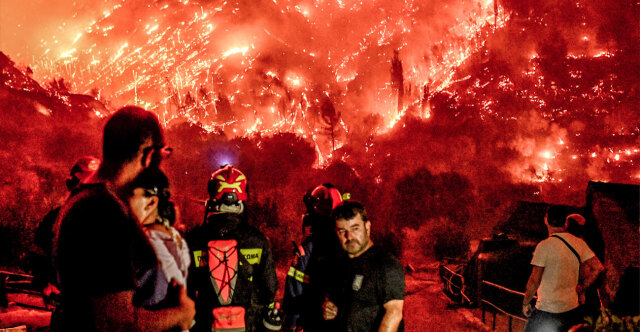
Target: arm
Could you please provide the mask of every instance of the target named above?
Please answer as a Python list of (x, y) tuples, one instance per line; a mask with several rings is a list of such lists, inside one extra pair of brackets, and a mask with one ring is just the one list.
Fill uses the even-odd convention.
[(596, 256), (595, 256), (582, 263), (579, 271), (584, 278), (577, 288), (577, 292), (580, 294), (585, 289), (589, 287), (599, 276), (605, 269), (602, 264)]
[(134, 307), (132, 303), (133, 299), (133, 291), (124, 291), (110, 294), (92, 299), (92, 310), (95, 316), (97, 331), (163, 331), (179, 325), (184, 330), (189, 329), (195, 313), (194, 303), (186, 295), (186, 290), (180, 287), (180, 302), (178, 306), (171, 308), (154, 311), (150, 311), (142, 308)]
[(403, 308), (404, 300), (390, 300), (384, 304), (385, 313), (383, 317), (380, 325), (378, 331), (381, 332), (395, 332), (398, 328), (403, 316)]
[(258, 290), (259, 300), (261, 304), (268, 305), (273, 302), (278, 288), (278, 282), (276, 274), (275, 265), (273, 258), (269, 241), (265, 239), (265, 243), (263, 247), (261, 266), (261, 269), (258, 282), (259, 287)]
[(305, 274), (307, 265), (309, 260), (309, 256), (303, 245), (296, 245), (295, 255), (296, 255), (289, 268), (285, 281), (284, 294), (283, 299), (284, 327), (292, 329), (297, 325), (303, 303)]
[(528, 280), (526, 287), (525, 296), (524, 295), (523, 305), (529, 304), (533, 298), (540, 284), (542, 276), (544, 271), (544, 267), (534, 266), (531, 274)]
[(389, 257), (385, 265), (386, 265), (384, 276), (382, 279), (383, 284), (377, 286), (382, 291), (384, 302), (383, 307), (385, 311), (379, 326), (378, 329), (379, 332), (396, 332), (402, 320), (403, 314), (403, 309), (405, 290), (404, 270), (400, 262), (394, 257)]

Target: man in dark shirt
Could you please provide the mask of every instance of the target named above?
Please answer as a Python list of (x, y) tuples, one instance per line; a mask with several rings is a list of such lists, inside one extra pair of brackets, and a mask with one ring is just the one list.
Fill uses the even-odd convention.
[(131, 191), (130, 184), (145, 168), (157, 168), (165, 151), (163, 132), (156, 116), (140, 108), (130, 106), (119, 109), (105, 124), (103, 142), (103, 161), (92, 184), (84, 185), (77, 189), (61, 209), (55, 228), (54, 258), (59, 278), (62, 295), (62, 314), (56, 328), (61, 331), (163, 331), (175, 327), (189, 329), (195, 314), (194, 305), (183, 288), (179, 289), (179, 306), (155, 311), (146, 310), (143, 306), (153, 302), (152, 298), (166, 294), (154, 294), (159, 282), (166, 282), (152, 247), (141, 229), (122, 200)]
[(380, 247), (374, 246), (370, 237), (371, 225), (364, 208), (360, 203), (352, 201), (346, 201), (333, 210), (332, 218), (335, 222), (337, 236), (347, 256), (336, 265), (335, 271), (336, 279), (332, 283), (332, 287), (323, 306), (323, 319), (328, 320), (336, 320), (340, 331), (356, 332), (361, 331), (403, 331), (402, 316), (405, 289), (403, 269), (399, 261), (392, 255)]

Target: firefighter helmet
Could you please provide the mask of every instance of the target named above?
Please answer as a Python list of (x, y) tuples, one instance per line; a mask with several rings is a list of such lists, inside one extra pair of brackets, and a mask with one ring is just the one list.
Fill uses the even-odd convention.
[(324, 184), (320, 185), (313, 189), (307, 199), (310, 204), (307, 204), (308, 207), (312, 207), (312, 212), (323, 215), (328, 216), (332, 213), (330, 212), (343, 201), (341, 194), (336, 187), (329, 183)]
[[(210, 207), (219, 212), (226, 212), (220, 209), (221, 206), (225, 206), (229, 207), (238, 205), (242, 206), (242, 202), (248, 200), (247, 185), (247, 180), (244, 174), (239, 170), (231, 165), (225, 165), (224, 167), (212, 173), (211, 178), (208, 183), (209, 203)], [(235, 213), (241, 213), (241, 209), (240, 212)]]
[(75, 187), (89, 178), (97, 171), (100, 165), (100, 160), (94, 157), (90, 156), (83, 156), (76, 160), (70, 171), (70, 177), (66, 181), (66, 185), (69, 191), (73, 190)]

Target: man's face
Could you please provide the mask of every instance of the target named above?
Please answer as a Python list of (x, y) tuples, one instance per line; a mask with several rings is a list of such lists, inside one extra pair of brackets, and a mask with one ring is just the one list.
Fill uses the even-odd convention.
[(370, 222), (368, 221), (364, 222), (360, 214), (358, 214), (349, 220), (341, 219), (336, 220), (336, 233), (343, 249), (347, 252), (349, 257), (352, 258), (357, 257), (366, 251), (370, 246)]
[(163, 144), (158, 143), (154, 144), (149, 138), (140, 148), (142, 155), (142, 164), (144, 168), (159, 168), (160, 164), (162, 160), (168, 158), (172, 151), (172, 149), (168, 148)]

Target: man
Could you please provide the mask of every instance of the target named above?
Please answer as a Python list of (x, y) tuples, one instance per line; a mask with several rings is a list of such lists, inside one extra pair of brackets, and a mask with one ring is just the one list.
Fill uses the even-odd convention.
[[(47, 213), (35, 231), (34, 243), (39, 249), (34, 266), (34, 278), (32, 283), (35, 288), (42, 291), (46, 303), (57, 304), (57, 298), (60, 293), (57, 283), (56, 271), (53, 265), (53, 228), (61, 207), (59, 206)], [(97, 170), (100, 164), (100, 160), (91, 156), (83, 156), (76, 160), (70, 171), (70, 176), (66, 181), (66, 186), (69, 193), (76, 189), (81, 183), (92, 176)]]
[(174, 328), (189, 329), (195, 314), (193, 302), (188, 297), (184, 288), (179, 289), (179, 306), (155, 311), (145, 310), (144, 305), (153, 302), (152, 298), (166, 294), (154, 294), (159, 282), (167, 282), (159, 266), (154, 251), (139, 225), (132, 217), (123, 199), (131, 191), (130, 184), (145, 169), (158, 167), (165, 149), (163, 132), (156, 115), (137, 107), (127, 106), (114, 113), (105, 124), (103, 140), (103, 161), (92, 183), (81, 186), (69, 199), (61, 209), (59, 218), (56, 223), (55, 260), (62, 293), (62, 313), (59, 331), (162, 331)]
[(277, 279), (270, 245), (264, 234), (248, 223), (245, 211), (248, 197), (246, 176), (239, 170), (230, 165), (227, 165), (212, 174), (208, 184), (209, 199), (206, 204), (205, 221), (189, 232), (186, 239), (192, 254), (192, 262), (188, 280), (190, 294), (195, 300), (197, 312), (196, 324), (191, 331), (262, 331), (266, 328), (279, 331), (280, 326), (271, 326), (266, 316), (268, 306), (272, 304), (277, 290)]
[(333, 210), (332, 218), (335, 222), (335, 230), (342, 247), (347, 256), (333, 270), (337, 277), (334, 283), (335, 287), (329, 294), (323, 305), (323, 318), (327, 320), (337, 320), (339, 331), (403, 331), (402, 322), (405, 284), (402, 265), (395, 257), (381, 248), (374, 245), (370, 237), (371, 229), (371, 223), (364, 208), (360, 203), (352, 201), (346, 201)]
[[(593, 283), (604, 268), (598, 259), (584, 241), (566, 232), (567, 221), (565, 210), (560, 206), (551, 206), (548, 210), (544, 219), (550, 236), (538, 244), (534, 252), (532, 260), (533, 269), (528, 281), (523, 303), (523, 314), (529, 318), (525, 327), (525, 331), (566, 331), (572, 326), (580, 322), (582, 317), (578, 309), (579, 303), (579, 295), (589, 286)], [(538, 296), (534, 311), (531, 302), (536, 291)], [(583, 279), (578, 278), (582, 275)]]
[(285, 330), (290, 331), (303, 330), (307, 332), (315, 330), (321, 331), (326, 329), (323, 325), (320, 307), (324, 300), (324, 291), (319, 287), (320, 281), (324, 279), (323, 273), (329, 270), (321, 265), (334, 261), (341, 249), (334, 232), (334, 224), (330, 217), (332, 210), (342, 202), (342, 194), (331, 184), (327, 183), (318, 186), (306, 194), (303, 199), (307, 209), (302, 219), (302, 233), (306, 236), (302, 243), (296, 247), (295, 252), (296, 256), (290, 267), (285, 282), (285, 292), (283, 302), (283, 307), (285, 315)]

